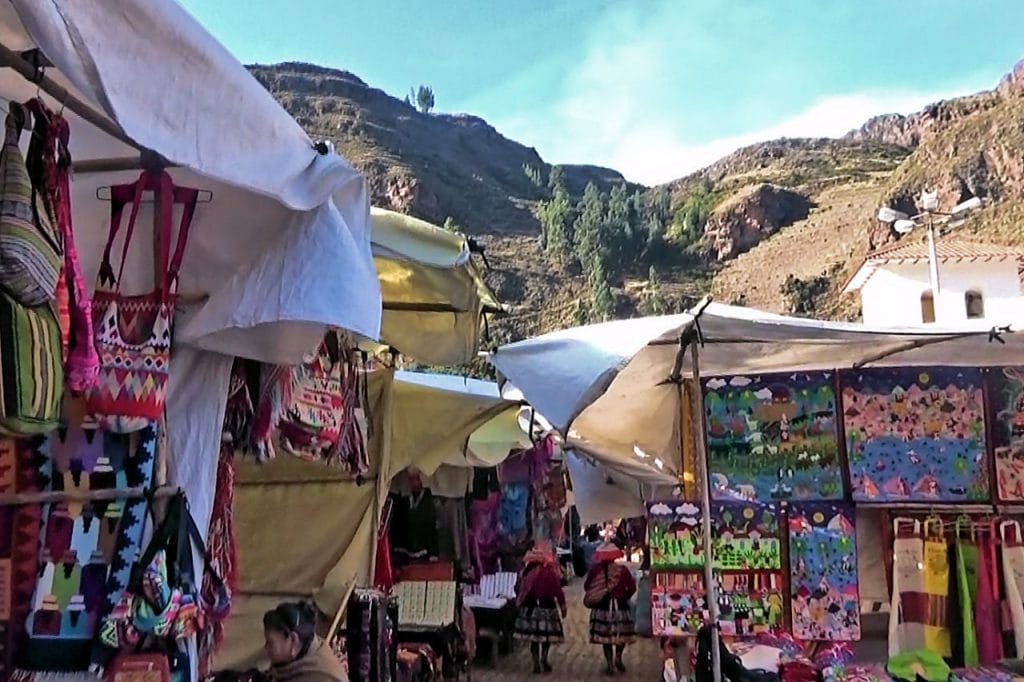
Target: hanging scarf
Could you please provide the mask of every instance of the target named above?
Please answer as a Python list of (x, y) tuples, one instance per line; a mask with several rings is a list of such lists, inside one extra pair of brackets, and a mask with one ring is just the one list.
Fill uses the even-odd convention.
[[(207, 539), (207, 552), (212, 566), (217, 575), (222, 576), (230, 594), (236, 593), (238, 585), (237, 548), (233, 514), (234, 489), (236, 474), (232, 447), (222, 447), (218, 466), (215, 495)], [(211, 618), (208, 627), (203, 631), (199, 645), (202, 670), (208, 671), (213, 661), (213, 657), (224, 641), (226, 616), (230, 614), (230, 601), (224, 613), (218, 613), (216, 618)], [(201, 593), (204, 603), (213, 604), (219, 602), (218, 586), (209, 571), (204, 571)]]

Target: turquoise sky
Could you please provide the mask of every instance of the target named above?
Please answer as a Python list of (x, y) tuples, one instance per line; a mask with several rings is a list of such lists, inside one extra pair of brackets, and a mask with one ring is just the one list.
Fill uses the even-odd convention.
[(414, 84), (425, 83), (434, 87), (438, 110), (479, 114), (508, 136), (535, 147), (548, 162), (591, 163), (614, 167), (634, 180), (650, 183), (671, 179), (706, 164), (744, 144), (778, 135), (839, 135), (876, 113), (914, 111), (932, 100), (992, 87), (1024, 54), (1024, 0), (501, 0), (379, 0), (370, 3), (341, 0), (183, 0), (183, 4), (243, 62), (305, 61), (350, 70), (374, 86), (400, 97)]

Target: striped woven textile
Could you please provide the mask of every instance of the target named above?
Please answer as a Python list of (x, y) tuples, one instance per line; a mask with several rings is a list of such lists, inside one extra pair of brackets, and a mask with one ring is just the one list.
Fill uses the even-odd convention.
[(0, 291), (0, 398), (0, 434), (19, 437), (43, 434), (57, 427), (64, 387), (61, 332), (53, 311), (49, 306), (27, 307), (20, 305), (4, 292)]

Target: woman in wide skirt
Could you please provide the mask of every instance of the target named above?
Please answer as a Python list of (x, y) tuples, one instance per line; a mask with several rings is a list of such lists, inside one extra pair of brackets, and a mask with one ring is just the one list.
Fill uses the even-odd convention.
[(564, 632), (562, 619), (566, 614), (566, 602), (561, 583), (561, 578), (550, 544), (534, 546), (524, 559), (524, 566), (516, 586), (518, 613), (515, 624), (516, 637), (530, 643), (534, 674), (552, 671), (549, 656), (551, 645), (564, 642)]
[(630, 600), (636, 591), (636, 582), (628, 567), (616, 561), (624, 556), (622, 551), (613, 544), (606, 543), (595, 552), (595, 564), (588, 573), (585, 583), (585, 605), (591, 609), (590, 624), (590, 642), (602, 646), (607, 666), (607, 672), (610, 676), (617, 671), (625, 672), (623, 657), (625, 647), (635, 641), (635, 628)]

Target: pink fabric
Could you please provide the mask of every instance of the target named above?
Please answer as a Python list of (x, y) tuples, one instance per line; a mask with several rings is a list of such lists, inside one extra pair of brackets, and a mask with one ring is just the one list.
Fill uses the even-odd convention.
[(497, 515), (500, 502), (500, 493), (494, 492), (485, 500), (474, 501), (472, 505), (472, 532), (476, 541), (481, 569), (480, 575), (492, 574), (498, 570), (498, 554)]
[(974, 621), (980, 663), (985, 666), (993, 665), (1003, 658), (1002, 637), (1000, 618), (1001, 613), (995, 593), (992, 575), (994, 553), (992, 537), (984, 537), (979, 541), (978, 564), (978, 585), (974, 608)]

